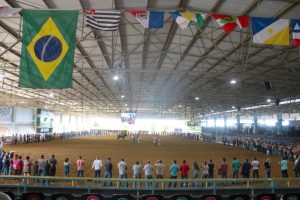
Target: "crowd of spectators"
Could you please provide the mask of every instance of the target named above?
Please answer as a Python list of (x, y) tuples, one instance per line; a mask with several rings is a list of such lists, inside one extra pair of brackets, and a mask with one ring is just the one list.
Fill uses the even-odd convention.
[(231, 146), (248, 149), (248, 150), (261, 152), (270, 155), (276, 155), (285, 158), (290, 161), (295, 161), (295, 156), (292, 150), (300, 144), (300, 138), (296, 137), (277, 135), (272, 136), (256, 135), (250, 135), (242, 136), (237, 134), (233, 135), (228, 134), (224, 135), (202, 134), (201, 137), (202, 140), (208, 142), (213, 142), (222, 144), (227, 146)]
[[(243, 162), (239, 161), (235, 156), (230, 162), (225, 158), (217, 164), (214, 163), (212, 159), (201, 164), (195, 161), (191, 165), (184, 159), (180, 165), (175, 160), (167, 165), (162, 160), (158, 160), (153, 163), (149, 160), (142, 166), (138, 160), (130, 166), (123, 158), (119, 161), (113, 162), (109, 156), (104, 162), (98, 157), (91, 163), (87, 163), (82, 156), (79, 156), (77, 160), (69, 160), (69, 158), (65, 158), (63, 164), (64, 177), (70, 177), (71, 171), (76, 172), (76, 177), (84, 177), (88, 170), (94, 170), (94, 178), (111, 178), (128, 179), (128, 171), (131, 169), (134, 179), (139, 179), (143, 178), (149, 180), (156, 178), (157, 179), (161, 179), (165, 178), (172, 179), (190, 179), (188, 178), (198, 179), (231, 178), (238, 179), (240, 174), (244, 178), (258, 178), (263, 177), (268, 178), (272, 178), (272, 164), (268, 159), (261, 163), (255, 158), (251, 161), (247, 159)], [(6, 152), (1, 149), (0, 156), (0, 171), (2, 175), (45, 176), (56, 177), (57, 166), (58, 162), (54, 154), (47, 158), (42, 154), (39, 159), (33, 160), (28, 156), (24, 156), (16, 154), (13, 152)], [(283, 158), (279, 163), (281, 171), (282, 177), (289, 177), (288, 172), (288, 163), (286, 158)], [(297, 158), (293, 167), (295, 171), (295, 175), (292, 176), (300, 177), (300, 165), (299, 158)], [(113, 175), (112, 170), (115, 166), (118, 170), (118, 175)], [(181, 187), (188, 187), (189, 185), (188, 181), (180, 184)], [(194, 181), (193, 182), (192, 187), (204, 186)], [(175, 187), (177, 186), (176, 182), (167, 184), (170, 187)], [(107, 183), (111, 187), (113, 183), (109, 180), (104, 183), (104, 187)], [(128, 183), (125, 181), (119, 183), (120, 187), (123, 182), (125, 187), (128, 187)], [(232, 175), (228, 175), (228, 171), (231, 166)], [(152, 185), (151, 180), (146, 186), (151, 187)], [(264, 175), (260, 174), (263, 169)], [(138, 185), (133, 184), (134, 187)]]

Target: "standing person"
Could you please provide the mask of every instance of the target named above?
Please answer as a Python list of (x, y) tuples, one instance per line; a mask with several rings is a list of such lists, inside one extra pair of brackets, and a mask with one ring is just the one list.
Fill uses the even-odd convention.
[[(153, 178), (152, 174), (153, 168), (152, 164), (151, 166), (149, 159), (146, 164), (144, 166), (143, 171), (144, 169), (145, 179), (149, 179), (148, 180)], [(146, 185), (147, 187), (152, 186), (152, 183), (146, 182)]]
[(8, 155), (6, 155), (4, 162), (3, 170), (3, 174), (5, 175), (9, 175), (9, 171), (11, 164), (11, 162)]
[[(188, 173), (190, 169), (188, 163), (187, 165), (186, 160), (183, 160), (183, 162), (180, 166), (181, 179), (188, 179)], [(188, 187), (188, 183), (186, 182), (187, 183), (182, 182), (181, 185), (181, 187)]]
[(70, 165), (69, 160), (67, 157), (64, 161), (64, 176), (67, 177), (70, 175)]
[(100, 178), (101, 173), (102, 161), (98, 158), (100, 157), (96, 157), (96, 158), (93, 163), (91, 168), (94, 169), (94, 173), (95, 171), (94, 176), (96, 178)]
[(23, 163), (22, 156), (19, 156), (17, 160), (16, 167), (16, 175), (21, 175), (23, 167)]
[(253, 178), (259, 178), (259, 170), (260, 164), (258, 160), (255, 158), (257, 157), (255, 157), (251, 164), (253, 171)]
[(141, 177), (141, 166), (139, 162), (140, 161), (136, 161), (136, 162), (133, 166), (132, 168), (133, 172), (133, 178), (136, 179), (140, 179)]
[(208, 165), (209, 169), (208, 170), (208, 178), (213, 179), (214, 179), (214, 164), (211, 158), (210, 161)]
[[(132, 169), (133, 173), (133, 178), (136, 179), (140, 179), (141, 177), (141, 166), (139, 162), (140, 161), (135, 161), (137, 162), (133, 165)], [(134, 183), (136, 182), (133, 182), (133, 186), (134, 188), (136, 184)]]
[(84, 167), (85, 163), (81, 156), (78, 157), (80, 158), (76, 161), (77, 169), (77, 176), (80, 177), (84, 177)]
[(33, 172), (33, 176), (39, 176), (39, 165), (38, 161), (35, 161), (35, 163), (33, 167), (34, 171)]
[(40, 159), (38, 159), (38, 167), (39, 165), (38, 172), (38, 176), (42, 176), (45, 172), (44, 171), (46, 163), (46, 160), (44, 159), (44, 155), (41, 155)]
[(25, 160), (23, 162), (23, 170), (24, 176), (29, 176), (31, 172), (31, 167), (32, 163), (29, 156), (27, 156)]
[[(177, 177), (179, 170), (179, 165), (178, 167), (177, 162), (175, 159), (174, 162), (171, 164), (170, 169), (170, 179), (177, 179)], [(177, 183), (175, 181), (173, 187), (176, 187)], [(171, 181), (168, 186), (171, 187)]]
[(202, 171), (202, 177), (203, 179), (207, 179), (209, 176), (209, 164), (208, 166), (207, 162), (206, 160), (202, 166), (201, 165)]
[(242, 170), (241, 175), (242, 173), (243, 178), (250, 178), (250, 174), (251, 164), (250, 164), (248, 159), (246, 159), (244, 163), (242, 165)]
[[(195, 160), (192, 167), (192, 177), (193, 179), (197, 179), (200, 177), (201, 171), (200, 173), (200, 168), (197, 162)], [(193, 187), (198, 186), (198, 183), (197, 182), (193, 182)]]
[(56, 169), (57, 161), (54, 154), (53, 154), (50, 159), (49, 161), (50, 165), (50, 176), (55, 176), (56, 174)]
[(228, 165), (225, 158), (223, 158), (223, 161), (220, 168), (221, 178), (226, 179), (227, 177)]
[(266, 159), (265, 163), (264, 164), (265, 171), (266, 175), (267, 178), (271, 178), (271, 163), (269, 159)]
[[(105, 178), (112, 178), (112, 170), (113, 166), (111, 160), (111, 159), (112, 158), (108, 157), (105, 163), (105, 167), (104, 165), (105, 169)], [(109, 186), (112, 186), (112, 182), (108, 183), (111, 185)], [(106, 186), (106, 182), (105, 181), (104, 186)]]
[[(156, 179), (163, 179), (163, 171), (165, 167), (165, 165), (161, 162), (163, 161), (159, 160), (155, 163), (156, 173)], [(156, 186), (157, 188), (158, 186), (158, 182)]]
[(234, 178), (238, 179), (236, 178), (238, 178), (238, 174), (240, 166), (240, 161), (235, 158), (237, 157), (234, 157), (232, 163), (233, 177)]
[(288, 163), (286, 157), (283, 157), (283, 158), (280, 163), (282, 175), (282, 177), (284, 177), (288, 178)]
[[(127, 177), (127, 172), (126, 174), (127, 168), (127, 163), (123, 160), (125, 159), (120, 159), (122, 160), (118, 163), (117, 167), (119, 170), (119, 179), (126, 179)], [(126, 181), (125, 186), (126, 187), (128, 187), (128, 183)], [(122, 183), (121, 185), (121, 182), (119, 184), (121, 188)]]

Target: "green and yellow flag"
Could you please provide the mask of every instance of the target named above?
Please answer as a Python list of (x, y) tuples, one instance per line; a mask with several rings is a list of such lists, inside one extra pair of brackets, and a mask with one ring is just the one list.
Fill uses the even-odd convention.
[(46, 10), (27, 10), (23, 10), (23, 30), (22, 47), (20, 69), (20, 74), (19, 87), (32, 88), (68, 88), (72, 87), (72, 82), (73, 64), (75, 44), (76, 31), (78, 16), (78, 11)]

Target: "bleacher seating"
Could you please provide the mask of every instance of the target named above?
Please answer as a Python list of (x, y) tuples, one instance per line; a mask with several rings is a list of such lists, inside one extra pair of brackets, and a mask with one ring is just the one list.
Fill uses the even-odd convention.
[(162, 195), (156, 194), (152, 194), (154, 195), (151, 194), (149, 195), (143, 195), (141, 198), (141, 200), (163, 200), (164, 199)]
[(177, 195), (172, 195), (171, 198), (173, 200), (189, 200), (193, 199), (191, 195), (187, 195), (175, 194)]
[(261, 195), (257, 195), (255, 199), (258, 200), (276, 200), (277, 199), (275, 194), (259, 194)]
[(281, 197), (281, 200), (300, 200), (300, 193), (289, 193), (291, 194), (286, 194)]
[(68, 200), (73, 200), (74, 198), (75, 197), (71, 194), (63, 193), (57, 193), (52, 195), (52, 200), (63, 200), (61, 199)]
[(112, 200), (134, 200), (135, 198), (129, 194), (115, 194), (112, 196)]
[(45, 200), (45, 195), (42, 193), (23, 193), (21, 197), (21, 200)]
[(88, 194), (84, 194), (81, 196), (81, 200), (104, 200), (104, 197), (102, 195), (95, 193), (92, 193)]

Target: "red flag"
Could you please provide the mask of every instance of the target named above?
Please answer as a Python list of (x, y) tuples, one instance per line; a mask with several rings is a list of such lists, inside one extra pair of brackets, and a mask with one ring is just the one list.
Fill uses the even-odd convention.
[(241, 28), (245, 28), (249, 26), (249, 17), (245, 16), (233, 16), (221, 14), (213, 14), (211, 15), (223, 29), (226, 33), (230, 33), (232, 31), (238, 26)]
[(241, 29), (246, 28), (249, 26), (249, 17), (247, 16), (237, 16), (237, 18), (236, 22)]

